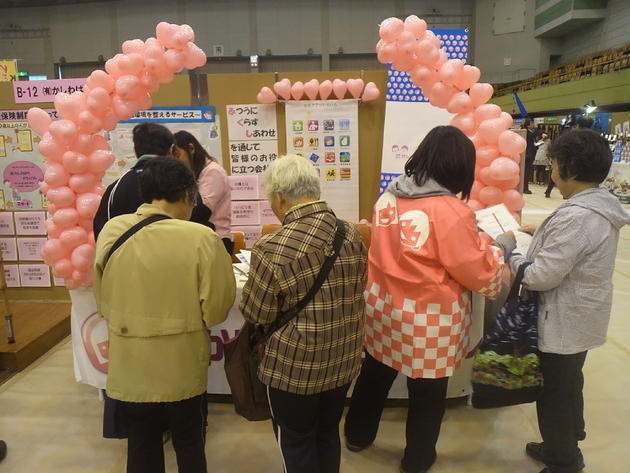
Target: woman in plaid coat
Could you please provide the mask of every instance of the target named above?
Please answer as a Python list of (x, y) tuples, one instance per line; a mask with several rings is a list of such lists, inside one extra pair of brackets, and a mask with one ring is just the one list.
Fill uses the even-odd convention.
[[(286, 473), (334, 473), (339, 471), (340, 455), (339, 425), (347, 392), (361, 365), (365, 305), (363, 294), (367, 270), (367, 254), (359, 233), (353, 225), (343, 222), (345, 234), (339, 255), (321, 288), (310, 303), (294, 319), (274, 333), (268, 341), (258, 375), (267, 386), (275, 433), (279, 444)], [(284, 224), (280, 230), (262, 238), (252, 249), (251, 268), (240, 305), (244, 317), (251, 322), (269, 326), (279, 314), (293, 308), (310, 291), (326, 257), (331, 254), (337, 223), (334, 213), (320, 197), (319, 176), (311, 163), (305, 158), (293, 155), (276, 160), (265, 174), (265, 186), (273, 211)]]
[[(369, 446), (375, 439), (385, 399), (399, 371), (406, 376), (409, 393), (409, 409), (407, 421), (407, 444), (400, 471), (414, 473), (427, 471), (436, 459), (436, 445), (444, 412), (448, 379), (469, 351), (469, 334), (472, 290), (495, 299), (498, 295), (502, 276), (503, 251), (484, 242), (479, 236), (474, 215), (463, 199), (468, 199), (474, 179), (475, 150), (471, 141), (457, 128), (441, 125), (430, 132), (406, 164), (404, 174), (394, 181), (376, 203), (374, 210), (366, 292), (366, 359), (354, 390), (351, 407), (346, 418), (345, 431), (348, 449), (359, 451)], [(501, 236), (508, 252), (513, 248), (513, 240)]]

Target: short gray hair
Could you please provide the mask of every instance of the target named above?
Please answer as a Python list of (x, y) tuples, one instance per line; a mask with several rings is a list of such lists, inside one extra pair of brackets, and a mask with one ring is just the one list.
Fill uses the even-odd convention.
[(278, 193), (285, 199), (290, 202), (296, 202), (302, 199), (307, 198), (319, 199), (321, 194), (319, 176), (313, 165), (308, 159), (294, 154), (281, 156), (275, 161), (271, 165), (265, 172), (264, 177), (265, 192), (270, 200), (274, 193)]

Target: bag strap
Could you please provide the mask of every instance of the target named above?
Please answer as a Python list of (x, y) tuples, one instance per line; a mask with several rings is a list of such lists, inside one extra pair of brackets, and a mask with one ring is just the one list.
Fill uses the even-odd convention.
[(280, 313), (276, 319), (262, 335), (262, 337), (255, 343), (263, 343), (276, 331), (280, 329), (293, 319), (309, 304), (320, 289), (327, 278), (340, 252), (345, 236), (345, 225), (342, 220), (338, 219), (336, 221), (337, 228), (333, 242), (333, 254), (327, 257), (323, 264), (317, 277), (313, 285), (307, 294), (291, 309), (285, 312)]
[(520, 265), (518, 269), (514, 280), (506, 301), (507, 306), (508, 310), (515, 309), (518, 304), (518, 299), (520, 291), (523, 281), (524, 277), (525, 269), (533, 263), (531, 262), (525, 262)]
[(141, 221), (130, 228), (117, 239), (109, 250), (105, 264), (106, 265), (109, 260), (114, 252), (119, 248), (132, 236), (140, 230), (146, 226), (153, 223), (161, 220), (170, 219), (171, 217), (164, 215), (157, 214), (149, 217)]

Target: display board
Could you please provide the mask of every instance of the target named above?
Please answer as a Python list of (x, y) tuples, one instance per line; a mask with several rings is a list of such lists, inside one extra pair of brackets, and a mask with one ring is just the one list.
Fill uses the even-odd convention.
[[(394, 70), (389, 65), (387, 75), (386, 106), (382, 153), (380, 193), (384, 191), (392, 180), (403, 172), (404, 165), (422, 140), (431, 129), (439, 125), (448, 125), (453, 116), (447, 110), (432, 106), (423, 94), (421, 89), (414, 85), (408, 73)], [(440, 40), (450, 59), (460, 59), (466, 62), (468, 55), (468, 32), (464, 29), (432, 29)]]
[(320, 177), (322, 197), (340, 218), (355, 221), (359, 221), (359, 192), (358, 101), (354, 99), (347, 100), (330, 100), (290, 102), (285, 103), (286, 114), (287, 152), (304, 156), (312, 162)]
[(134, 151), (132, 130), (137, 124), (145, 122), (159, 123), (167, 127), (174, 133), (181, 130), (187, 131), (194, 135), (211, 156), (215, 157), (219, 163), (223, 163), (223, 155), (221, 143), (220, 123), (216, 115), (214, 107), (173, 106), (169, 107), (153, 107), (148, 110), (139, 111), (131, 120), (121, 121), (113, 131), (103, 133), (116, 157), (114, 164), (107, 170), (103, 180), (104, 185), (108, 185), (116, 180), (136, 163), (137, 159)]

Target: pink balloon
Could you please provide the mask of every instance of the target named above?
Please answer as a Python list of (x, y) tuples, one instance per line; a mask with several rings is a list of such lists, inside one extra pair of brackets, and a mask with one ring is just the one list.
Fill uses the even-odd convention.
[(63, 146), (67, 146), (71, 144), (77, 135), (77, 125), (72, 121), (64, 119), (52, 122), (49, 128), (49, 132), (55, 141)]
[(114, 78), (104, 71), (100, 70), (94, 70), (90, 75), (87, 80), (86, 84), (89, 89), (93, 90), (97, 88), (101, 88), (105, 89), (108, 93), (112, 92), (114, 88), (115, 82)]
[(265, 103), (267, 104), (276, 102), (277, 98), (276, 96), (271, 89), (267, 87), (263, 87), (257, 96), (257, 101), (260, 103)]
[[(135, 52), (133, 53), (125, 54), (121, 55), (118, 61), (118, 67), (123, 74), (128, 75), (137, 75), (141, 72), (144, 67), (144, 57), (139, 53)], [(182, 65), (183, 63), (183, 56), (182, 58)]]
[(65, 258), (56, 262), (53, 266), (53, 273), (55, 277), (65, 278), (69, 277), (72, 273), (74, 269), (70, 260), (70, 259)]
[(106, 111), (110, 107), (111, 103), (111, 99), (108, 91), (104, 88), (100, 87), (97, 87), (90, 90), (87, 94), (87, 108), (92, 112), (98, 115)]
[(57, 210), (52, 217), (53, 222), (60, 228), (67, 228), (71, 227), (76, 226), (79, 220), (79, 215), (75, 208), (63, 208)]
[(66, 150), (66, 147), (53, 139), (49, 132), (45, 133), (40, 142), (38, 148), (40, 153), (46, 157), (48, 161), (60, 162), (63, 154)]
[(494, 104), (484, 104), (477, 107), (474, 112), (475, 118), (478, 123), (480, 123), (486, 120), (494, 119), (500, 117), (502, 112), (500, 107)]
[(73, 174), (77, 174), (82, 173), (87, 171), (89, 167), (89, 161), (87, 157), (83, 154), (72, 151), (67, 151), (62, 158), (62, 162), (67, 171)]
[(47, 132), (52, 120), (48, 113), (40, 108), (34, 107), (27, 112), (27, 120), (30, 126), (34, 131), (40, 135), (43, 135)]
[(366, 85), (362, 95), (361, 100), (365, 102), (375, 100), (380, 96), (380, 92), (377, 86), (372, 82), (368, 82)]
[(469, 113), (459, 114), (453, 117), (450, 123), (450, 125), (455, 127), (459, 129), (467, 135), (471, 135), (476, 129), (477, 125), (472, 112), (467, 112)]
[(359, 78), (360, 79), (351, 79), (347, 80), (348, 91), (349, 91), (353, 98), (358, 98), (360, 97), (365, 85), (363, 80)]
[(490, 164), (489, 168), (491, 176), (495, 179), (501, 181), (508, 180), (512, 180), (516, 176), (517, 176), (520, 170), (519, 166), (512, 160), (508, 158), (504, 157), (498, 157)]
[(115, 129), (118, 121), (118, 117), (112, 109), (107, 109), (109, 110), (105, 111), (101, 119), (102, 121), (102, 126), (105, 131), (111, 131)]
[(186, 59), (185, 55), (181, 52), (174, 49), (169, 49), (164, 54), (165, 60), (168, 67), (175, 72), (181, 72), (184, 68), (185, 63)]
[(289, 79), (285, 78), (280, 81), (275, 83), (273, 87), (275, 92), (281, 97), (286, 100), (290, 100), (291, 96), (291, 83)]
[(95, 246), (96, 243), (93, 230), (88, 233), (88, 243)]
[(419, 64), (414, 56), (410, 55), (410, 54), (399, 51), (397, 55), (392, 62), (392, 66), (395, 70), (404, 71), (409, 71), (415, 67)]
[(424, 65), (421, 65), (416, 67), (410, 71), (410, 76), (414, 84), (418, 85), (424, 83), (434, 83), (438, 80), (438, 76), (435, 70)]
[(429, 65), (434, 65), (439, 59), (439, 51), (435, 46), (430, 40), (424, 39), (424, 40), (417, 42), (415, 51), (416, 55), (420, 61), (424, 64)]
[(508, 209), (512, 212), (516, 212), (521, 210), (525, 204), (524, 200), (521, 194), (516, 190), (508, 190), (503, 193), (503, 201)]
[(501, 114), (499, 118), (503, 120), (505, 122), (508, 129), (512, 127), (513, 123), (513, 119), (511, 115), (505, 112), (501, 112)]
[(335, 95), (338, 99), (342, 99), (344, 98), (347, 91), (347, 86), (346, 82), (339, 79), (334, 79), (333, 82), (333, 90)]
[(498, 181), (496, 185), (499, 188), (504, 191), (514, 189), (518, 187), (520, 183), (520, 176), (521, 175), (517, 174), (508, 180)]
[(55, 163), (47, 163), (45, 167), (44, 177), (44, 181), (52, 188), (63, 186), (67, 184), (69, 179), (69, 175), (65, 169), (61, 164)]
[(485, 83), (478, 83), (471, 86), (469, 93), (473, 102), (473, 106), (477, 107), (481, 105), (486, 103), (492, 96), (494, 92), (492, 85)]
[(324, 81), (320, 83), (319, 90), (320, 99), (325, 100), (330, 96), (333, 90), (333, 85), (331, 81), (329, 80), (324, 80)]
[(412, 15), (407, 17), (404, 21), (404, 30), (409, 32), (413, 34), (416, 38), (421, 39), (423, 38), (426, 32), (427, 28), (426, 22), (415, 15)]
[(59, 240), (66, 246), (72, 248), (87, 242), (88, 240), (88, 232), (84, 228), (77, 226), (65, 229), (64, 229), (59, 236)]
[(162, 44), (167, 47), (174, 47), (173, 41), (175, 35), (177, 31), (177, 25), (166, 22), (160, 22), (156, 27), (156, 36), (158, 41)]
[(78, 196), (76, 200), (76, 208), (79, 215), (82, 219), (93, 219), (98, 209), (100, 203), (101, 197), (100, 195), (92, 193), (85, 193)]
[(396, 41), (398, 37), (404, 30), (404, 25), (403, 21), (394, 17), (385, 19), (380, 25), (379, 28), (379, 36), (385, 41), (389, 43)]
[(441, 82), (437, 82), (428, 92), (429, 99), (431, 104), (437, 107), (442, 108), (446, 108), (450, 100), (456, 92), (455, 88), (449, 85), (445, 84)]
[(439, 38), (430, 30), (427, 30), (425, 34), (425, 39), (426, 39), (432, 43), (437, 49), (441, 48), (441, 42)]
[(145, 43), (139, 39), (134, 39), (132, 40), (127, 40), (122, 43), (122, 50), (124, 54), (138, 53), (141, 54), (143, 53), (146, 47)]
[(100, 196), (102, 196), (106, 190), (106, 186), (100, 183), (98, 183), (92, 190), (91, 192), (96, 194)]
[(486, 120), (479, 124), (478, 134), (483, 140), (489, 144), (496, 144), (501, 133), (503, 133), (506, 129), (505, 122), (499, 118), (494, 119)]
[(61, 117), (67, 120), (76, 121), (80, 112), (86, 108), (86, 95), (82, 92), (78, 91), (71, 94), (64, 93), (62, 92), (55, 95), (54, 102), (55, 107)]
[(51, 238), (45, 242), (42, 248), (41, 253), (47, 263), (49, 264), (62, 258), (66, 255), (68, 250), (62, 243), (59, 239)]
[(81, 271), (87, 271), (91, 269), (94, 258), (95, 253), (94, 248), (92, 245), (86, 243), (79, 246), (73, 250), (71, 257), (71, 262), (75, 268)]
[(81, 285), (81, 283), (69, 277), (70, 278), (64, 278), (64, 283), (65, 287), (69, 290), (73, 290), (78, 289)]
[(183, 52), (184, 52), (185, 61), (184, 66), (188, 69), (193, 69), (204, 66), (207, 61), (207, 56), (205, 52), (193, 43), (188, 43), (185, 48)]
[(470, 199), (467, 203), (470, 208), (473, 212), (480, 210), (481, 210), (486, 207), (480, 202), (478, 200)]
[(152, 106), (152, 101), (151, 96), (147, 93), (145, 91), (145, 93), (141, 95), (139, 99), (136, 100), (139, 110), (147, 110), (151, 108)]
[(40, 192), (40, 193), (45, 194), (49, 191), (50, 187), (46, 182), (42, 181), (38, 184)]
[(476, 180), (475, 180), (471, 189), (471, 191), (470, 198), (474, 200), (478, 200), (478, 196), (479, 192), (484, 186), (480, 181)]
[(121, 98), (117, 96), (114, 96), (113, 101), (115, 114), (122, 120), (127, 120), (134, 116), (136, 112), (141, 108), (138, 103), (134, 101), (125, 101)]
[(102, 129), (102, 122), (100, 118), (94, 114), (87, 110), (83, 110), (79, 115), (77, 123), (78, 123), (80, 131), (89, 134), (94, 133)]
[(447, 112), (455, 114), (466, 113), (472, 110), (472, 103), (470, 98), (468, 94), (464, 92), (456, 92), (450, 100), (447, 105)]
[(159, 79), (155, 74), (148, 70), (145, 70), (139, 75), (141, 84), (147, 91), (149, 93), (153, 94), (159, 90)]
[(134, 100), (140, 96), (145, 90), (142, 86), (138, 77), (134, 75), (122, 75), (116, 82), (115, 90), (118, 95), (121, 99), (125, 101), (129, 101)]
[(50, 239), (53, 240), (58, 238), (60, 234), (62, 229), (57, 226), (53, 221), (52, 218), (48, 218), (50, 219), (47, 219), (45, 224), (46, 226), (47, 234)]
[(462, 73), (464, 65), (463, 61), (459, 59), (451, 59), (441, 66), (438, 72), (440, 79), (446, 84), (450, 85), (454, 85), (456, 81)]
[(78, 194), (82, 194), (90, 191), (94, 187), (96, 180), (94, 174), (90, 173), (85, 173), (83, 174), (76, 174), (71, 176), (69, 180), (69, 186), (74, 192)]
[(503, 192), (496, 187), (492, 186), (488, 186), (483, 188), (479, 191), (479, 201), (484, 204), (492, 206), (501, 203), (503, 199)]
[(145, 51), (146, 49), (146, 48), (152, 46), (156, 46), (162, 48), (163, 48), (163, 46), (161, 42), (157, 39), (154, 37), (150, 37), (145, 40)]
[(446, 51), (440, 48), (439, 52), (439, 56), (437, 61), (435, 64), (435, 66), (438, 70), (445, 64), (450, 60)]
[(296, 81), (291, 87), (291, 97), (295, 100), (300, 100), (302, 97), (304, 93), (303, 84), (301, 81)]
[(69, 207), (73, 205), (75, 201), (75, 194), (69, 187), (65, 186), (50, 188), (47, 194), (48, 200), (60, 208)]
[(116, 79), (124, 74), (120, 69), (118, 65), (118, 60), (122, 54), (118, 54), (106, 61), (105, 65), (105, 69), (108, 74), (114, 79)]
[(152, 72), (157, 75), (158, 71), (166, 67), (166, 61), (164, 55), (164, 50), (161, 46), (155, 45), (147, 46), (144, 52), (144, 60), (146, 69)]
[(460, 90), (464, 91), (470, 89), (480, 78), (481, 73), (478, 67), (468, 65), (464, 65), (463, 69), (459, 76), (455, 82), (455, 86)]
[(48, 210), (49, 214), (52, 216), (57, 211), (57, 207), (55, 204), (49, 203)]
[(498, 142), (501, 153), (505, 155), (518, 155), (525, 151), (527, 145), (526, 140), (516, 133), (509, 130), (507, 130), (500, 134)]
[(403, 31), (396, 40), (396, 43), (400, 51), (410, 54), (414, 51), (416, 44), (416, 39), (414, 34), (407, 31)]
[(82, 218), (84, 219), (80, 219), (79, 224), (84, 229), (89, 232), (93, 230), (93, 218)]
[(496, 146), (490, 145), (486, 145), (480, 147), (476, 149), (476, 161), (479, 166), (484, 167), (489, 166), (491, 162), (499, 156), (499, 151)]
[[(498, 187), (501, 181), (497, 179), (495, 179), (491, 171), (490, 167), (482, 167), (479, 172), (479, 179), (484, 185), (489, 186), (493, 186)], [(492, 205), (494, 204), (489, 204)]]
[(508, 154), (509, 155), (505, 156), (511, 159), (518, 164), (520, 163), (521, 159), (521, 154), (516, 154), (512, 155)]
[(311, 100), (316, 100), (320, 85), (318, 80), (316, 79), (311, 79), (311, 80), (305, 83), (304, 86), (304, 92), (310, 101)]
[(395, 43), (384, 43), (377, 52), (377, 58), (381, 63), (385, 64), (393, 62), (396, 57), (398, 53), (398, 49)]

